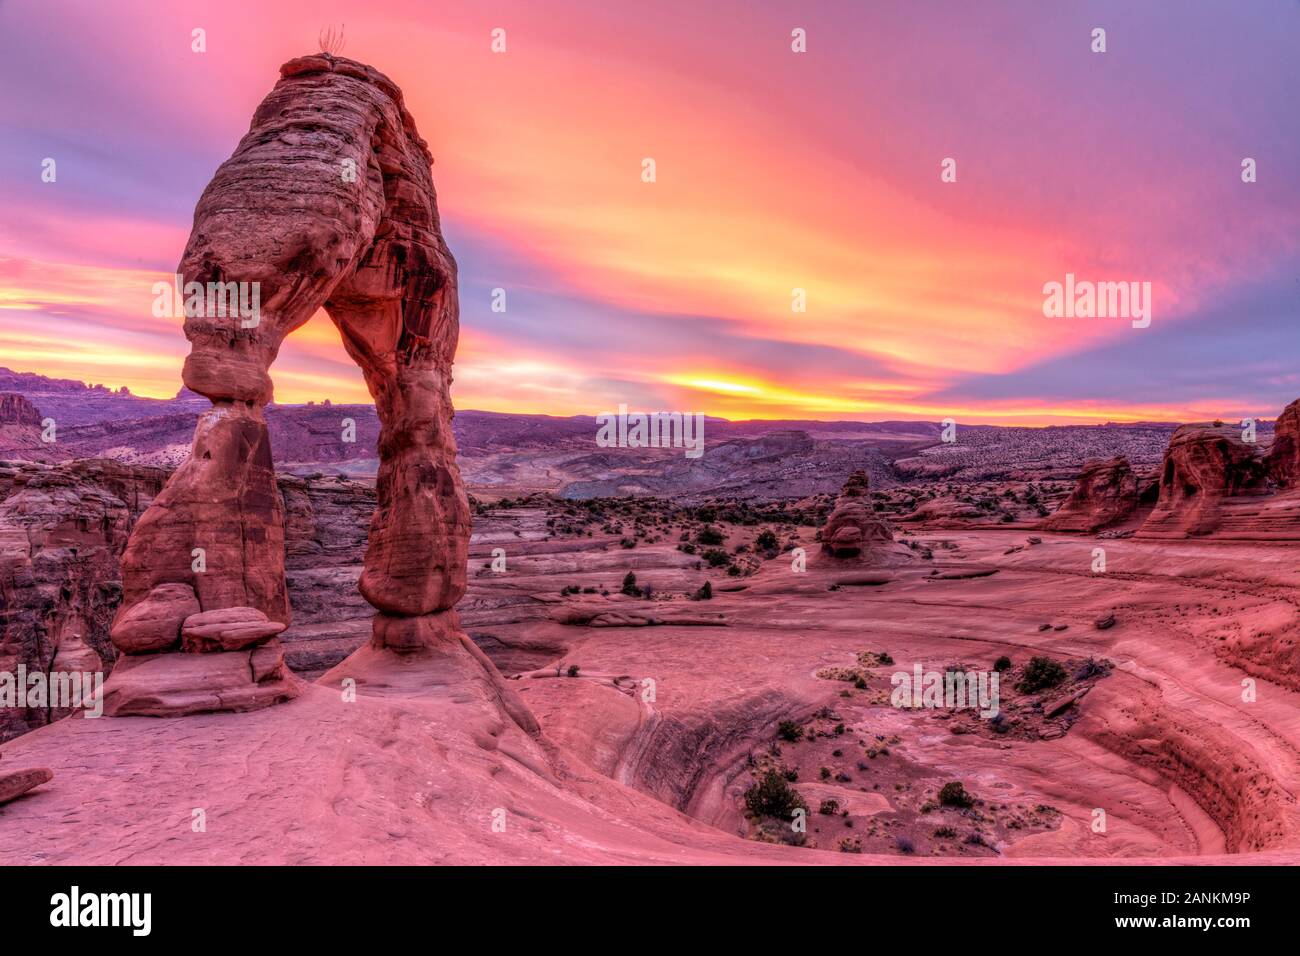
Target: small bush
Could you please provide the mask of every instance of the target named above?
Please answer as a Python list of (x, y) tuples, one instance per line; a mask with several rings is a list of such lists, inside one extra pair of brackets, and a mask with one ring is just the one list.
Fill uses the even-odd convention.
[(790, 742), (796, 742), (802, 739), (804, 735), (803, 728), (796, 722), (792, 720), (781, 720), (778, 726), (778, 736), (783, 740)]
[(952, 781), (943, 785), (938, 794), (939, 801), (942, 805), (960, 808), (970, 808), (973, 804), (973, 799), (960, 782)]
[(711, 567), (722, 567), (730, 564), (732, 559), (725, 551), (716, 548), (703, 552), (702, 556), (705, 562)]
[(567, 672), (567, 676), (571, 678), (576, 678), (579, 674), (579, 665), (573, 664), (568, 667)]
[(837, 800), (833, 799), (825, 799), (820, 804), (818, 812), (823, 815), (833, 815), (839, 812), (839, 805)]
[(1009, 657), (1004, 655), (999, 657), (994, 664), (994, 670), (999, 673), (1009, 669), (1012, 667), (1012, 662)]
[(747, 790), (744, 796), (747, 809), (755, 815), (791, 820), (795, 810), (801, 808), (807, 812), (807, 804), (803, 799), (776, 770), (768, 769), (761, 779)]
[(623, 580), (621, 591), (623, 594), (635, 597), (641, 597), (641, 591), (636, 582), (636, 577), (634, 573), (629, 571)]
[(896, 844), (899, 851), (905, 854), (911, 854), (915, 852), (915, 846), (912, 840), (907, 837), (900, 834), (896, 836)]
[(696, 538), (697, 544), (708, 546), (714, 546), (722, 544), (725, 539), (723, 534), (717, 529), (710, 525), (705, 525), (698, 533)]
[(1061, 664), (1051, 658), (1044, 656), (1036, 656), (1030, 660), (1020, 681), (1017, 685), (1017, 690), (1026, 693), (1032, 693), (1057, 686), (1066, 680), (1067, 674)]

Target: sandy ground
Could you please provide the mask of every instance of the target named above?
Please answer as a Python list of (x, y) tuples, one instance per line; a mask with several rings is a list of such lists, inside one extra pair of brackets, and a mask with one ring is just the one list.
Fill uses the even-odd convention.
[[(461, 607), (467, 629), (507, 676), (459, 644), (410, 659), (360, 650), (289, 703), (253, 713), (61, 721), (5, 745), (4, 767), (49, 766), (55, 779), (0, 809), (0, 863), (766, 863), (1295, 862), (1300, 860), (1300, 709), (1294, 643), (1300, 570), (1294, 546), (1105, 540), (1049, 535), (1027, 547), (1025, 531), (915, 532), (934, 546), (934, 561), (904, 561), (885, 585), (831, 587), (854, 570), (810, 551), (807, 572), (795, 573), (785, 555), (740, 580), (700, 570), (668, 540), (624, 551), (601, 537), (544, 541), (538, 515), (522, 512), (475, 538), (471, 592)], [(1024, 734), (992, 734), (967, 714), (894, 708), (888, 701), (890, 673), (957, 664), (986, 669), (1003, 654), (1019, 665), (1039, 653), (1065, 660), (1100, 659), (1114, 665), (1070, 710), (1059, 734), (1028, 718)], [(811, 809), (803, 846), (760, 842), (761, 821), (745, 815), (744, 793), (766, 766), (782, 766)], [(720, 615), (726, 625), (585, 626), (560, 623), (571, 609), (597, 604), (667, 620)], [(564, 584), (616, 588), (628, 568), (655, 587), (655, 601), (558, 593)], [(853, 664), (864, 650), (892, 655), (862, 688), (817, 673)], [(959, 780), (977, 802), (969, 809), (935, 806), (938, 787)], [(509, 575), (476, 574), (476, 566), (504, 541), (512, 556)], [(716, 587), (712, 602), (683, 598), (707, 577)], [(782, 719), (800, 725), (800, 741), (778, 738)], [(1106, 573), (1091, 571), (1096, 546), (1106, 548)], [(338, 690), (347, 676), (358, 682), (354, 702)], [(975, 567), (998, 569), (986, 577), (948, 575)], [(1243, 678), (1254, 679), (1255, 700), (1243, 701)], [(1117, 622), (1103, 631), (1093, 621), (1110, 612)]]

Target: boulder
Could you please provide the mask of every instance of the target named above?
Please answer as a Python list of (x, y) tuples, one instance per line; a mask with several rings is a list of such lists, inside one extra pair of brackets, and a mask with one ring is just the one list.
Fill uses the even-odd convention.
[(192, 587), (186, 584), (171, 583), (153, 587), (140, 603), (122, 608), (116, 616), (111, 632), (114, 645), (124, 653), (139, 654), (163, 651), (174, 649), (180, 643), (182, 624), (200, 611), (200, 605)]
[(13, 771), (0, 771), (0, 804), (3, 804), (52, 779), (53, 775), (52, 770), (45, 768), (38, 768)]
[(193, 653), (217, 651), (232, 651), (263, 644), (286, 629), (286, 624), (269, 620), (261, 610), (247, 607), (234, 607), (192, 614), (185, 619), (181, 628), (181, 646), (183, 651)]

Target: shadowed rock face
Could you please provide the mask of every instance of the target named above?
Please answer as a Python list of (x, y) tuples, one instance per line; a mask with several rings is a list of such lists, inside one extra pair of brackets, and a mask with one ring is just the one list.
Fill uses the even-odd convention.
[[(279, 661), (262, 654), (255, 668), (242, 659), (273, 638), (274, 627), (246, 627), (257, 611), (273, 622), (290, 623), (284, 567), (284, 506), (277, 487), (263, 407), (273, 397), (269, 370), (284, 338), (323, 307), (339, 329), (345, 349), (361, 368), (381, 421), (377, 499), (359, 590), (378, 611), (373, 637), (376, 646), (410, 648), (446, 639), (457, 631), (452, 608), (464, 593), (470, 514), (456, 462), (449, 389), (458, 333), (456, 265), (441, 235), (428, 151), (394, 83), (368, 66), (323, 54), (295, 59), (281, 67), (282, 78), (255, 113), (250, 131), (215, 175), (197, 205), (191, 236), (178, 270), (187, 283), (257, 283), (261, 313), (255, 317), (187, 314), (184, 331), (192, 346), (183, 371), (185, 385), (214, 403), (200, 418), (191, 454), (138, 524), (123, 559), (124, 600), (119, 650), (133, 652), (125, 627), (133, 618), (159, 619), (147, 605), (177, 598), (160, 589), (171, 584), (192, 588), (202, 613), (241, 609), (230, 615), (204, 619), (203, 639), (183, 643), (188, 651), (238, 655), (230, 667), (177, 663), (165, 681), (162, 664), (124, 667), (105, 693), (109, 713), (185, 713), (197, 709), (249, 709), (295, 696), (295, 681)], [(218, 634), (210, 622), (229, 618), (246, 624)], [(259, 687), (226, 687), (241, 674)], [(203, 686), (183, 691), (190, 676)]]
[(1108, 460), (1092, 459), (1085, 462), (1071, 495), (1054, 514), (1042, 522), (1041, 528), (1048, 531), (1091, 532), (1125, 521), (1137, 507), (1139, 499), (1138, 481), (1126, 458), (1119, 456)]
[[(134, 517), (161, 486), (165, 474), (157, 469), (132, 468), (105, 461), (84, 461), (51, 466), (28, 463), (0, 463), (0, 673), (108, 672), (116, 657), (108, 629), (121, 596), (119, 562)], [(57, 707), (0, 707), (0, 743), (68, 713)]]
[(1162, 463), (1157, 505), (1139, 532), (1145, 536), (1184, 536), (1209, 534), (1219, 529), (1225, 499), (1266, 494), (1264, 464), (1254, 445), (1245, 443), (1237, 426), (1183, 425), (1174, 432)]
[(1273, 443), (1267, 458), (1266, 466), (1270, 478), (1282, 489), (1293, 489), (1300, 486), (1300, 399), (1296, 399), (1285, 408), (1275, 423)]

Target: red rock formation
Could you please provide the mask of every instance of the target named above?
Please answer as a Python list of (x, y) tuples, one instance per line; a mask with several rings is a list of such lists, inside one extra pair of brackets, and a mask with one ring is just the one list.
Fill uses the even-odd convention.
[(1138, 533), (1144, 537), (1182, 537), (1209, 534), (1221, 529), (1225, 514), (1225, 501), (1240, 497), (1258, 497), (1266, 494), (1264, 465), (1255, 446), (1242, 440), (1241, 429), (1232, 426), (1191, 424), (1182, 426), (1174, 432), (1162, 463), (1157, 505)]
[(845, 483), (841, 494), (821, 533), (822, 551), (835, 558), (845, 559), (850, 558), (874, 562), (886, 554), (898, 551), (889, 524), (875, 512), (867, 495), (869, 482), (867, 474), (860, 470), (853, 473)]
[[(109, 462), (79, 462), (56, 466), (25, 464), (0, 467), (0, 626), (0, 672), (107, 673), (115, 657), (109, 638), (109, 624), (120, 597), (119, 556), (126, 545), (132, 515), (131, 504), (150, 498), (162, 481), (155, 469), (134, 470)], [(0, 742), (43, 725), (67, 712), (53, 707), (0, 707)]]
[(3, 392), (0, 396), (0, 448), (6, 454), (24, 458), (44, 457), (43, 452), (49, 450), (41, 439), (42, 429), (42, 414), (24, 395)]
[(1300, 487), (1300, 398), (1288, 404), (1275, 423), (1273, 442), (1266, 460), (1266, 467), (1269, 476), (1280, 489), (1292, 489)]
[[(448, 640), (459, 628), (450, 610), (464, 593), (470, 515), (455, 458), (449, 386), (459, 327), (455, 263), (441, 235), (428, 151), (394, 83), (368, 66), (323, 54), (290, 60), (231, 158), (220, 167), (196, 207), (194, 228), (178, 270), (188, 283), (257, 283), (261, 313), (255, 317), (187, 314), (184, 331), (192, 346), (182, 374), (186, 386), (214, 403), (198, 423), (193, 450), (133, 534), (123, 561), (125, 600), (119, 624), (155, 601), (159, 585), (191, 586), (204, 614), (248, 607), (283, 625), (290, 621), (284, 567), (284, 509), (275, 479), (263, 407), (273, 396), (269, 369), (284, 338), (324, 307), (342, 334), (346, 350), (361, 368), (381, 421), (377, 499), (359, 589), (377, 611), (372, 639), (376, 646), (408, 649)], [(229, 666), (200, 664), (131, 663), (131, 683), (118, 682), (113, 695), (114, 713), (181, 713), (199, 709), (246, 709), (284, 700), (298, 693), (282, 664), (253, 668), (253, 689), (247, 660), (280, 645), (274, 641), (255, 650), (217, 650), (230, 640), (205, 637), (185, 642), (184, 649), (236, 657)], [(148, 689), (169, 686), (168, 696)], [(186, 679), (200, 684), (188, 694)]]
[(1071, 532), (1094, 532), (1126, 520), (1136, 509), (1139, 499), (1138, 480), (1125, 457), (1119, 456), (1109, 460), (1091, 459), (1085, 462), (1070, 496), (1055, 513), (1043, 521), (1040, 526), (1043, 530)]

